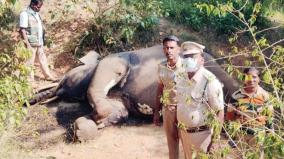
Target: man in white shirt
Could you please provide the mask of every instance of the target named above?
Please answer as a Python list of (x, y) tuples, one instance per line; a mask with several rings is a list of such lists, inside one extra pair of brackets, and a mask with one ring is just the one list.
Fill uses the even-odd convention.
[(214, 113), (215, 118), (222, 124), (224, 116), (224, 106), (222, 86), (218, 79), (209, 71), (203, 67), (204, 62), (203, 53), (204, 46), (194, 42), (186, 42), (182, 44), (184, 60), (183, 61), (183, 66), (188, 75), (179, 80), (177, 84), (177, 117), (180, 136), (182, 143), (186, 159), (191, 159), (192, 157), (193, 151), (202, 152), (208, 152), (212, 141), (213, 130), (208, 124), (208, 113)]
[[(48, 65), (47, 58), (44, 52), (43, 43), (43, 27), (41, 19), (39, 13), (38, 13), (43, 4), (43, 0), (31, 0), (30, 5), (25, 10), (21, 12), (20, 17), (19, 25), (20, 29), (20, 33), (27, 48), (32, 51), (32, 55), (30, 58), (26, 63), (29, 66), (33, 67), (35, 60), (35, 58), (38, 58), (42, 72), (47, 80), (55, 81), (56, 80), (51, 74)], [(34, 71), (31, 71), (29, 80), (34, 82)]]

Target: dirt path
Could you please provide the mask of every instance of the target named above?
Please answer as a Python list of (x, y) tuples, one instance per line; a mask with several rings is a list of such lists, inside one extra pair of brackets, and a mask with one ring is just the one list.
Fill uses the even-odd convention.
[(36, 156), (45, 158), (49, 156), (52, 156), (58, 159), (98, 159), (164, 159), (168, 157), (167, 146), (165, 137), (164, 132), (161, 127), (157, 127), (152, 124), (148, 124), (150, 125), (130, 126), (112, 127), (102, 130), (100, 134), (96, 140), (85, 143), (75, 144), (70, 144), (60, 143), (56, 145), (46, 149), (35, 152)]

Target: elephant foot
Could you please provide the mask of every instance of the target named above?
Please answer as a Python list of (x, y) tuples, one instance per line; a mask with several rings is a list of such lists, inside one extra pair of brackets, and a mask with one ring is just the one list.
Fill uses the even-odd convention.
[(76, 120), (74, 124), (75, 126), (75, 133), (78, 140), (82, 142), (90, 140), (94, 140), (98, 135), (98, 128), (96, 124), (91, 118), (89, 115), (88, 115), (81, 117), (77, 119)]
[[(97, 105), (96, 106), (96, 111), (93, 112), (92, 117), (97, 124), (99, 130), (100, 129), (110, 126), (115, 125), (127, 119), (129, 114), (127, 109), (121, 99), (117, 98), (105, 98), (100, 100), (102, 102)], [(103, 105), (98, 105), (100, 104), (105, 104)]]
[(116, 112), (111, 113), (108, 117), (105, 118), (98, 121), (97, 120), (98, 126), (97, 124), (98, 129), (102, 129), (102, 128), (110, 126), (115, 125), (124, 121), (128, 118), (128, 112), (125, 108), (124, 110), (120, 110)]
[(113, 100), (110, 100), (112, 104), (112, 110), (110, 114), (109, 112), (109, 115), (101, 119), (96, 121), (96, 122), (98, 125), (98, 129), (100, 129), (108, 126), (115, 125), (124, 121), (127, 119), (129, 114), (128, 111), (121, 101), (115, 99), (111, 99)]

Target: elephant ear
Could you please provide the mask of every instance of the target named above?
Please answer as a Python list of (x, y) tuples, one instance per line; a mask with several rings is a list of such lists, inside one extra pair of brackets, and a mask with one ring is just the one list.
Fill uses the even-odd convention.
[(140, 60), (138, 56), (135, 52), (131, 52), (129, 55), (129, 61), (132, 66), (134, 66), (140, 64)]
[(99, 60), (100, 56), (97, 52), (92, 50), (93, 51), (89, 51), (86, 55), (79, 59), (79, 61), (86, 65), (96, 65), (98, 62), (98, 58)]

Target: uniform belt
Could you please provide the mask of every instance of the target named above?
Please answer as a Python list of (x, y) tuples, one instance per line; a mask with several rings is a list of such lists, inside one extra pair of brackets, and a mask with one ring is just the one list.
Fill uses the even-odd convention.
[(194, 133), (208, 130), (211, 129), (206, 125), (202, 125), (204, 126), (196, 127), (188, 128), (187, 127), (186, 132), (190, 133)]

